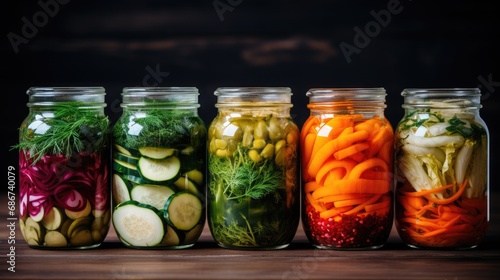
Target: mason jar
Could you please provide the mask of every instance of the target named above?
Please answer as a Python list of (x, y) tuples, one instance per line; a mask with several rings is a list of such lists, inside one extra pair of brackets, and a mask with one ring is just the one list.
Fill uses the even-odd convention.
[(205, 187), (206, 177), (206, 128), (197, 111), (200, 106), (198, 102), (199, 90), (194, 87), (125, 87), (122, 92), (122, 103), (123, 113), (113, 127), (113, 169), (112, 190), (113, 212), (112, 219), (115, 231), (122, 243), (131, 248), (154, 249), (162, 248), (181, 249), (193, 246), (197, 241), (203, 230), (206, 219)]
[(213, 237), (218, 245), (225, 248), (246, 249), (279, 249), (287, 247), (291, 242), (296, 232), (300, 216), (299, 159), (299, 130), (290, 115), (292, 93), (290, 88), (282, 87), (223, 87), (216, 90), (218, 114), (211, 123), (208, 130), (208, 189), (207, 193), (208, 203), (208, 223)]
[(309, 98), (310, 115), (303, 124), (300, 137), (301, 142), (303, 199), (302, 216), (303, 226), (306, 236), (314, 247), (322, 249), (376, 249), (382, 247), (388, 239), (393, 223), (393, 145), (394, 135), (392, 126), (384, 115), (386, 92), (384, 88), (312, 88), (306, 94)]
[(411, 88), (402, 90), (404, 114), (396, 129), (395, 140), (395, 156), (397, 187), (395, 198), (395, 226), (402, 240), (410, 247), (423, 248), (469, 249), (478, 246), (486, 233), (489, 221), (489, 133), (486, 125), (479, 115), (481, 94), (478, 88)]
[(109, 122), (104, 113), (105, 103), (105, 90), (101, 87), (30, 87), (27, 92), (29, 96), (29, 113), (20, 126), (19, 143), (19, 199), (20, 229), (25, 240), (31, 248), (62, 248), (83, 249), (97, 247), (104, 241), (109, 229), (110, 213), (109, 130)]

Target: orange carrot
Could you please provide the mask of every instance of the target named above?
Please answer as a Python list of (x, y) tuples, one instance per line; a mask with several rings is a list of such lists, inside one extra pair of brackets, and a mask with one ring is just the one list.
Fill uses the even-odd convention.
[(314, 199), (317, 199), (329, 195), (333, 195), (353, 193), (363, 193), (380, 194), (384, 194), (390, 191), (390, 186), (388, 181), (384, 180), (378, 180), (356, 179), (345, 179), (341, 180), (335, 181), (335, 184), (320, 187), (313, 191), (312, 195)]
[(310, 130), (314, 127), (319, 125), (320, 123), (319, 119), (317, 117), (313, 116), (309, 116), (309, 117), (304, 123), (302, 127), (300, 137), (301, 139), (305, 139), (306, 135), (310, 133)]
[(355, 194), (349, 193), (351, 194), (343, 194), (326, 196), (319, 199), (321, 201), (326, 203), (327, 202), (332, 202), (344, 200), (353, 199), (363, 197), (367, 197), (372, 195), (368, 194)]
[[(303, 149), (302, 158), (302, 166), (306, 166), (310, 159), (312, 154), (312, 149), (314, 142), (316, 139), (316, 135), (314, 134), (308, 133), (310, 134), (306, 134), (305, 138), (303, 140), (302, 151)], [(307, 172), (303, 172), (304, 175), (307, 175)]]
[(307, 182), (304, 186), (304, 191), (307, 193), (313, 192), (313, 191), (317, 190), (317, 189), (322, 187), (321, 185), (314, 181), (309, 181), (311, 182)]
[(347, 158), (353, 155), (365, 150), (369, 148), (369, 145), (365, 143), (358, 143), (360, 144), (355, 144), (341, 150), (339, 150), (333, 153), (335, 159), (340, 160)]
[(401, 191), (401, 189), (398, 191), (402, 194), (408, 196), (424, 196), (436, 193), (439, 193), (451, 188), (454, 187), (454, 184), (450, 184), (443, 186), (434, 188), (427, 190), (422, 190), (417, 192)]
[(386, 199), (381, 202), (368, 205), (367, 204), (364, 208), (365, 212), (373, 212), (380, 209), (388, 208), (391, 206), (391, 202), (390, 199)]
[(455, 194), (450, 197), (444, 199), (440, 199), (436, 198), (431, 195), (425, 195), (425, 196), (428, 200), (437, 204), (448, 204), (453, 202), (459, 198), (463, 193), (466, 187), (467, 183), (467, 179), (465, 180), (464, 180), (459, 189)]
[(358, 205), (363, 203), (367, 200), (365, 197), (361, 197), (359, 198), (347, 199), (345, 200), (335, 201), (334, 204), (335, 207), (340, 207)]
[(315, 153), (314, 152), (309, 163), (308, 170), (309, 175), (315, 177), (318, 171), (326, 160), (336, 151), (343, 149), (349, 146), (354, 142), (366, 139), (368, 137), (368, 133), (365, 131), (359, 131), (350, 134), (348, 130), (352, 131), (352, 126), (344, 130), (338, 138), (331, 140), (324, 145)]
[(366, 200), (366, 201), (350, 210), (343, 213), (345, 215), (351, 215), (356, 213), (364, 209), (365, 206), (373, 203), (380, 199), (380, 197), (383, 195), (374, 195), (373, 197)]
[(385, 143), (390, 142), (391, 142), (392, 144), (394, 135), (392, 127), (390, 125), (386, 124), (387, 125), (382, 126), (378, 132), (376, 134), (371, 140), (370, 147), (367, 152), (367, 157), (372, 157), (378, 153), (378, 152)]
[(373, 168), (378, 167), (382, 168), (383, 171), (388, 171), (388, 167), (386, 163), (382, 160), (378, 158), (370, 158), (360, 163), (354, 167), (351, 171), (348, 176), (348, 179), (353, 179), (360, 178), (363, 173), (364, 172)]
[(340, 168), (345, 170), (345, 174), (347, 175), (353, 168), (356, 164), (355, 162), (348, 160), (340, 160), (330, 159), (324, 164), (323, 164), (319, 170), (316, 175), (316, 182), (320, 183), (324, 181), (325, 178), (324, 178), (327, 173), (335, 169)]

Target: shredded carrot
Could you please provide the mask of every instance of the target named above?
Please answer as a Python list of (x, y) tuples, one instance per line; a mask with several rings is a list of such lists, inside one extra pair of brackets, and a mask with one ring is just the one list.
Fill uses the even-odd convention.
[(443, 199), (439, 199), (433, 196), (434, 194), (455, 189), (455, 184), (451, 184), (417, 192), (412, 192), (408, 190), (408, 185), (404, 184), (402, 188), (398, 191), (396, 197), (399, 207), (403, 207), (402, 215), (396, 217), (399, 225), (403, 230), (400, 231), (403, 238), (408, 240), (421, 246), (438, 247), (446, 247), (467, 246), (471, 244), (476, 244), (478, 238), (481, 238), (487, 225), (487, 220), (486, 199), (479, 203), (481, 210), (475, 207), (469, 208), (464, 206), (469, 199), (461, 197), (468, 183), (466, 179), (451, 196)]

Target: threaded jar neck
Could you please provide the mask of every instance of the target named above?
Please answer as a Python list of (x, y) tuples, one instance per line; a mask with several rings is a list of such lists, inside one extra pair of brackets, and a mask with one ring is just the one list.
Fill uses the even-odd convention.
[(401, 94), (404, 98), (404, 104), (401, 106), (406, 109), (424, 108), (437, 109), (478, 109), (482, 108), (481, 102), (481, 94), (479, 88), (409, 88), (403, 90)]
[(29, 95), (29, 100), (28, 107), (34, 107), (53, 106), (62, 105), (63, 103), (78, 102), (82, 104), (82, 107), (93, 108), (102, 108), (106, 107), (105, 98), (105, 89), (102, 87), (32, 87), (27, 90), (27, 94)]
[(122, 102), (121, 106), (124, 108), (133, 107), (170, 107), (180, 109), (190, 109), (199, 108), (200, 106), (198, 102), (199, 90), (195, 87), (125, 87), (122, 91)]
[(217, 103), (215, 106), (219, 108), (224, 107), (274, 107), (291, 108), (292, 106), (291, 100), (292, 92), (290, 88), (286, 87), (222, 87), (216, 89), (214, 95), (217, 96)]

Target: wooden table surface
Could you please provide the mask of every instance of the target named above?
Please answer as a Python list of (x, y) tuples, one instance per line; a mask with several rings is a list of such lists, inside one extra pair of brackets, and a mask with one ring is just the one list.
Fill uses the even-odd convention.
[[(111, 229), (104, 243), (98, 248), (87, 250), (48, 250), (32, 249), (26, 245), (19, 230), (16, 231), (15, 256), (15, 272), (8, 271), (9, 264), (5, 260), (11, 249), (7, 239), (9, 233), (6, 214), (1, 214), (0, 245), (1, 264), (0, 279), (428, 279), (451, 280), (476, 279), (496, 279), (500, 272), (500, 229), (497, 222), (492, 224), (485, 240), (479, 247), (471, 250), (422, 250), (412, 249), (402, 244), (396, 232), (393, 230), (387, 244), (379, 250), (353, 251), (323, 250), (314, 249), (308, 242), (300, 225), (293, 243), (287, 249), (268, 251), (248, 251), (219, 248), (214, 242), (206, 225), (198, 244), (190, 248), (181, 250), (141, 250), (125, 248), (119, 242), (115, 232)], [(492, 211), (492, 220), (496, 219), (498, 211)], [(499, 206), (491, 205), (496, 210)]]

